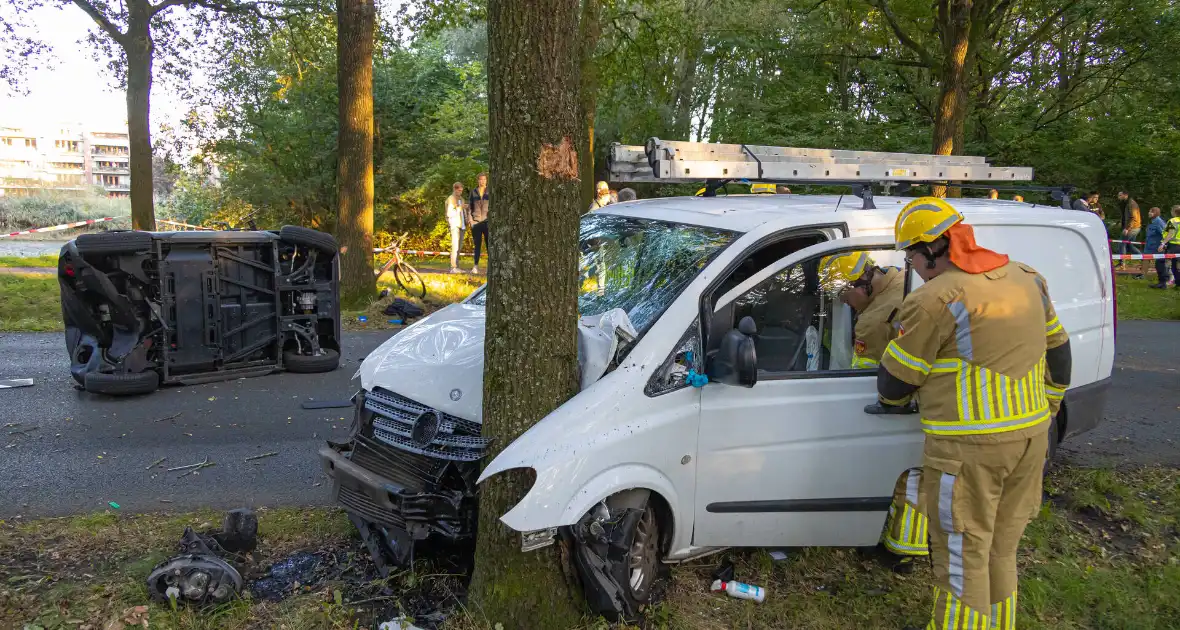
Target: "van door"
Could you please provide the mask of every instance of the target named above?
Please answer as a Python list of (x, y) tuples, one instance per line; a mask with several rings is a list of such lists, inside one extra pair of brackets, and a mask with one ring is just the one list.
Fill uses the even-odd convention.
[(923, 435), (917, 415), (867, 415), (862, 408), (876, 401), (876, 368), (856, 368), (837, 349), (862, 343), (845, 338), (853, 334), (850, 312), (839, 297), (849, 287), (818, 272), (824, 257), (846, 251), (866, 251), (878, 267), (904, 267), (903, 257), (887, 236), (868, 236), (824, 242), (790, 254), (716, 299), (716, 310), (736, 321), (749, 314), (759, 328), (756, 338), (758, 381), (752, 388), (710, 382), (702, 390), (699, 432), (694, 546), (872, 546), (878, 542), (896, 480), (904, 471), (921, 463)]

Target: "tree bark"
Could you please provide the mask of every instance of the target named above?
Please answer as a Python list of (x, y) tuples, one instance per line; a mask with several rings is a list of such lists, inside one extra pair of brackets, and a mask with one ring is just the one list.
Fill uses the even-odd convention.
[(341, 245), (341, 304), (350, 307), (365, 306), (376, 292), (373, 256), (374, 189), (373, 150), (374, 130), (373, 107), (373, 72), (372, 68), (376, 9), (373, 0), (337, 0), (338, 36), (338, 77), (339, 113), (337, 186), (338, 208), (337, 236)]
[[(943, 50), (943, 59), (940, 76), (940, 95), (935, 111), (932, 145), (932, 152), (937, 155), (952, 155), (956, 153), (956, 140), (961, 138), (961, 124), (967, 112), (966, 101), (966, 70), (972, 24), (970, 18), (971, 0), (945, 0), (938, 9), (939, 35)], [(946, 187), (934, 186), (932, 192), (936, 196), (946, 196)]]
[[(579, 201), (577, 139), (584, 126), (579, 96), (578, 0), (490, 0), (488, 6), (489, 58), (489, 144), (492, 205), (490, 209), (490, 262), (486, 313), (483, 435), (493, 438), (493, 452), (503, 448), (577, 391), (577, 281)], [(565, 579), (556, 546), (522, 554), (519, 535), (498, 520), (531, 488), (531, 471), (515, 470), (493, 477), (482, 485), (475, 567), (470, 593), (479, 615), (506, 628), (569, 628), (580, 624), (581, 596)]]
[(583, 209), (590, 207), (595, 195), (595, 156), (594, 135), (597, 101), (598, 79), (595, 54), (601, 31), (601, 0), (583, 0), (579, 30), (580, 54), (579, 65), (581, 77), (580, 97), (581, 115), (584, 121), (584, 130), (581, 136), (583, 140), (578, 146), (580, 157), (579, 169), (581, 180), (581, 193), (580, 204)]
[(151, 8), (146, 0), (128, 0), (128, 27), (123, 46), (127, 61), (127, 85), (126, 96), (128, 124), (131, 215), (133, 230), (155, 230), (152, 154), (150, 131), (150, 96), (153, 77), (154, 46), (150, 30)]

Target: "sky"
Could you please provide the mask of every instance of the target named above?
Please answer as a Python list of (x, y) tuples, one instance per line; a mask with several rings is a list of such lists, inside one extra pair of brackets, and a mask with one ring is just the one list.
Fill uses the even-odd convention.
[[(80, 9), (71, 5), (63, 8), (41, 7), (31, 12), (30, 21), (38, 28), (40, 39), (52, 48), (52, 53), (41, 68), (31, 71), (25, 78), (26, 96), (0, 94), (0, 125), (41, 127), (65, 123), (81, 123), (89, 128), (108, 127), (123, 128), (126, 123), (125, 91), (113, 87), (115, 78), (102, 61), (95, 59), (92, 48), (86, 41), (87, 34), (98, 26)], [(152, 88), (152, 130), (162, 123), (178, 121), (187, 108), (180, 98), (159, 82)]]

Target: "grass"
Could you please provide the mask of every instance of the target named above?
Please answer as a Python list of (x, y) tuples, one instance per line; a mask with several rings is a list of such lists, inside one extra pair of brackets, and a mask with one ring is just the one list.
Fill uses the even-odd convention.
[(0, 256), (0, 267), (43, 267), (56, 268), (58, 260), (58, 255), (47, 254), (36, 257)]
[(1120, 276), (1116, 278), (1117, 303), (1119, 319), (1168, 320), (1180, 320), (1180, 291), (1172, 288), (1162, 289), (1151, 289), (1148, 285), (1154, 283), (1155, 277), (1154, 273), (1141, 280), (1135, 280), (1127, 276)]
[[(1180, 604), (1180, 470), (1154, 468), (1117, 471), (1063, 467), (1045, 481), (1050, 499), (1027, 531), (1021, 548), (1020, 629), (1112, 629), (1161, 630), (1174, 627)], [(148, 604), (143, 579), (156, 563), (169, 556), (186, 524), (202, 530), (218, 523), (218, 513), (130, 515), (107, 511), (79, 517), (0, 523), (0, 627), (77, 628), (89, 623), (96, 630), (134, 614), (133, 606)], [(930, 602), (929, 569), (921, 566), (912, 576), (897, 575), (850, 549), (809, 548), (788, 550), (788, 560), (775, 563), (763, 549), (727, 553), (735, 563), (737, 579), (765, 587), (769, 595), (762, 605), (707, 592), (718, 555), (672, 569), (663, 600), (646, 611), (646, 628), (666, 630), (693, 630), (718, 628), (895, 629), (908, 624), (924, 625)], [(247, 599), (200, 612), (149, 603), (147, 613), (152, 628), (194, 630), (218, 628), (373, 628), (372, 615), (363, 602), (384, 586), (403, 596), (441, 577), (421, 559), (416, 567), (379, 584), (333, 583), (300, 592), (279, 603)], [(365, 555), (345, 515), (335, 509), (259, 509), (260, 546), (244, 567), (247, 577), (260, 574), (260, 568), (296, 550), (330, 550)], [(450, 630), (492, 630), (496, 624), (462, 608), (443, 626)], [(580, 628), (610, 629), (606, 622), (587, 620)]]
[[(389, 323), (390, 317), (383, 314), (383, 309), (395, 298), (401, 297), (419, 305), (428, 313), (464, 299), (481, 286), (487, 280), (485, 275), (434, 273), (425, 270), (416, 264), (426, 284), (427, 292), (426, 297), (422, 299), (410, 295), (396, 283), (391, 273), (384, 274), (378, 284), (378, 289), (390, 289), (390, 296), (384, 299), (374, 299), (366, 309), (341, 312), (342, 322), (346, 330), (399, 330), (403, 325)], [(367, 322), (358, 322), (358, 316), (366, 316)]]
[(56, 277), (51, 275), (19, 273), (0, 273), (0, 321), (0, 331), (59, 331), (63, 329), (60, 302), (60, 290)]

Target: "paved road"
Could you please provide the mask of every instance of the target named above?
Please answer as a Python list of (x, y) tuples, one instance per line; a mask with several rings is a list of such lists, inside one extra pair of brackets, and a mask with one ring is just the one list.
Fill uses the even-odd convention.
[(1069, 461), (1083, 465), (1100, 466), (1127, 464), (1158, 464), (1180, 467), (1180, 322), (1124, 321), (1118, 326), (1117, 353), (1113, 374), (1113, 386), (1107, 402), (1105, 419), (1095, 430), (1063, 443), (1061, 453)]
[[(346, 438), (351, 420), (351, 409), (302, 410), (300, 404), (307, 400), (349, 399), (360, 383), (350, 380), (362, 358), (391, 334), (386, 332), (347, 334), (341, 368), (326, 375), (281, 374), (195, 386), (165, 388), (149, 396), (115, 399), (75, 390), (70, 374), (61, 333), (0, 333), (0, 378), (35, 378), (35, 387), (0, 390), (0, 424), (21, 423), (14, 427), (0, 428), (0, 517), (61, 515), (103, 509), (113, 500), (125, 510), (141, 512), (184, 508), (324, 504), (331, 499), (315, 453), (328, 437)], [(198, 462), (207, 457), (217, 465), (178, 480), (179, 473), (145, 469), (155, 460), (166, 456), (165, 468)], [(279, 455), (249, 462), (243, 458), (273, 451)], [(180, 417), (159, 421), (178, 412)], [(32, 428), (27, 434), (13, 432)]]
[[(349, 381), (361, 358), (387, 337), (388, 333), (350, 333), (345, 339), (344, 366), (327, 376), (285, 374), (192, 387), (167, 388), (149, 396), (130, 399), (109, 399), (74, 390), (65, 368), (64, 344), (59, 333), (0, 334), (0, 378), (36, 378), (36, 387), (0, 391), (0, 418), (21, 425), (2, 429), (0, 444), (13, 446), (0, 451), (0, 517), (67, 514), (102, 509), (112, 500), (131, 512), (206, 507), (224, 508), (242, 505), (321, 504), (329, 501), (329, 486), (314, 455), (327, 436), (347, 436), (349, 409), (306, 411), (299, 404), (308, 398), (335, 399), (350, 397), (358, 383)], [(1180, 323), (1124, 322), (1119, 327), (1119, 352), (1114, 373), (1114, 389), (1105, 421), (1097, 430), (1063, 444), (1063, 456), (1082, 464), (1157, 463), (1180, 467)], [(218, 465), (181, 479), (175, 474), (144, 468), (165, 455), (167, 467), (195, 463), (207, 456)], [(276, 450), (279, 455), (247, 463), (243, 458)], [(28, 435), (9, 432), (36, 426)], [(183, 415), (171, 420), (156, 421), (178, 412)]]
[(0, 239), (0, 256), (34, 257), (49, 254), (59, 254), (61, 247), (68, 241), (64, 240), (43, 240), (26, 237), (9, 237)]

